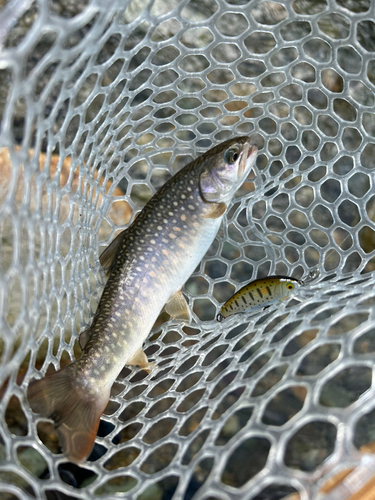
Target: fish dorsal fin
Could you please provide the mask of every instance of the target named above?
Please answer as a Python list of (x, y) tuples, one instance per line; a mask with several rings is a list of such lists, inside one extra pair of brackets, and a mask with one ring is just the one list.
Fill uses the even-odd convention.
[(99, 258), (101, 266), (102, 266), (107, 276), (108, 275), (112, 264), (116, 255), (118, 249), (123, 241), (126, 234), (126, 230), (124, 230), (114, 239), (102, 253)]
[(189, 308), (185, 298), (180, 290), (170, 297), (165, 306), (166, 312), (176, 319), (186, 321), (190, 323), (191, 319), (191, 316)]
[(205, 214), (200, 217), (206, 218), (210, 218), (214, 219), (218, 218), (224, 214), (227, 209), (227, 205), (224, 203), (218, 203), (220, 204), (213, 203), (211, 207), (209, 207), (209, 211)]
[(81, 349), (84, 350), (91, 336), (92, 332), (90, 328), (86, 330), (85, 330), (80, 334), (79, 339), (79, 344)]

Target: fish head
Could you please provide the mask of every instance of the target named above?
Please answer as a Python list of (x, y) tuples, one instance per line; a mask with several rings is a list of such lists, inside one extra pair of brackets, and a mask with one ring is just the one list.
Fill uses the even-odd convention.
[(258, 149), (256, 145), (251, 145), (250, 138), (245, 136), (228, 140), (210, 150), (202, 157), (204, 160), (202, 169), (199, 180), (199, 187), (202, 200), (208, 203), (226, 203), (230, 201), (236, 191), (242, 184), (247, 177), (256, 159)]

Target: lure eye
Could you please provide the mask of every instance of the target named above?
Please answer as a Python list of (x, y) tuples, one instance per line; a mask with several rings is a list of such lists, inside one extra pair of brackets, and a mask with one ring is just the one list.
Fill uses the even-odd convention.
[(226, 163), (231, 164), (235, 163), (238, 159), (239, 157), (239, 153), (234, 149), (229, 149), (225, 151), (224, 155), (224, 159)]
[(294, 285), (291, 283), (289, 283), (286, 285), (287, 289), (291, 290), (294, 289)]

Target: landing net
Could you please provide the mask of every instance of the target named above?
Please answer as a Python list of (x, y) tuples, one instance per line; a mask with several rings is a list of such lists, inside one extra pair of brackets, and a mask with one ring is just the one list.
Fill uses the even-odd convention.
[[(60, 498), (104, 498), (224, 500), (245, 499), (316, 498), (328, 478), (348, 468), (363, 465), (375, 474), (373, 462), (365, 453), (374, 450), (375, 392), (373, 380), (375, 341), (375, 197), (374, 193), (375, 123), (375, 5), (369, 0), (289, 0), (282, 2), (248, 0), (20, 1), (5, 1), (0, 12), (0, 340), (1, 344), (0, 467), (0, 496), (5, 499)], [(194, 317), (189, 327), (162, 314), (145, 345), (148, 357), (160, 366), (150, 374), (126, 367), (113, 387), (111, 399), (103, 416), (93, 456), (79, 468), (70, 464), (61, 453), (52, 423), (31, 412), (25, 394), (30, 381), (79, 357), (78, 333), (90, 323), (105, 282), (98, 258), (107, 244), (133, 221), (140, 209), (170, 176), (200, 153), (234, 135), (250, 135), (260, 149), (255, 170), (237, 194), (206, 257), (183, 288)], [(320, 274), (288, 300), (266, 310), (234, 316), (220, 323), (214, 321), (220, 305), (247, 281), (269, 275), (304, 276), (316, 268)]]

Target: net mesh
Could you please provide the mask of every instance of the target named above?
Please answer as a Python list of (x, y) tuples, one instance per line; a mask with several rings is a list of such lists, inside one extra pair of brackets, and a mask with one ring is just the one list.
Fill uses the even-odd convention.
[[(282, 2), (235, 0), (34, 1), (6, 1), (0, 13), (0, 147), (0, 321), (2, 401), (0, 407), (0, 491), (3, 498), (112, 498), (117, 493), (137, 499), (278, 499), (293, 493), (302, 499), (315, 498), (328, 476), (363, 462), (364, 453), (373, 450), (375, 415), (374, 363), (375, 339), (375, 206), (374, 183), (375, 131), (374, 96), (375, 74), (375, 6), (370, 0), (290, 0)], [(255, 170), (238, 192), (206, 257), (183, 288), (193, 312), (193, 324), (186, 326), (162, 314), (146, 342), (146, 354), (160, 366), (150, 374), (125, 367), (115, 384), (101, 423), (93, 455), (80, 468), (68, 463), (62, 454), (51, 422), (30, 411), (25, 395), (28, 382), (79, 357), (78, 333), (90, 323), (105, 282), (98, 258), (104, 247), (133, 220), (139, 210), (170, 176), (200, 152), (234, 135), (250, 135), (260, 149)], [(300, 278), (316, 267), (321, 274), (288, 300), (264, 311), (233, 316), (218, 324), (214, 319), (220, 305), (247, 281), (274, 273)]]

